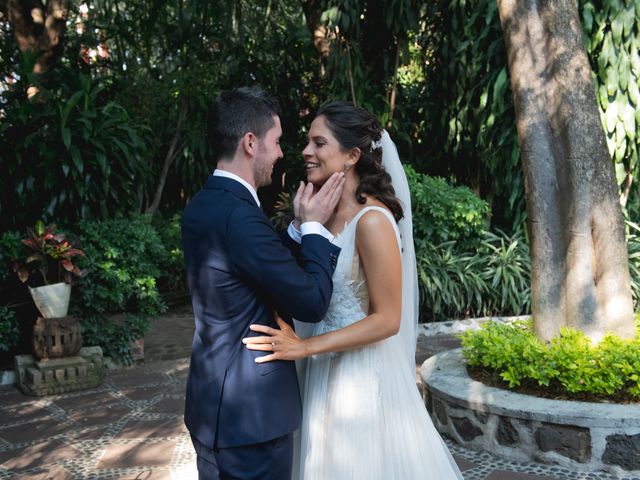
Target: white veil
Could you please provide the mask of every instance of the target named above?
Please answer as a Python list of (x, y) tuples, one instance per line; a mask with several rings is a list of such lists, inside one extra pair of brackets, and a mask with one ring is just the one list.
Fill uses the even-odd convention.
[(397, 223), (401, 240), (402, 277), (402, 312), (400, 329), (398, 334), (411, 372), (415, 371), (415, 352), (417, 336), (417, 327), (419, 311), (419, 295), (417, 277), (416, 259), (413, 238), (413, 233), (411, 200), (408, 182), (395, 145), (388, 133), (384, 129), (380, 142), (382, 149), (382, 164), (391, 177), (396, 196), (402, 204), (404, 217)]

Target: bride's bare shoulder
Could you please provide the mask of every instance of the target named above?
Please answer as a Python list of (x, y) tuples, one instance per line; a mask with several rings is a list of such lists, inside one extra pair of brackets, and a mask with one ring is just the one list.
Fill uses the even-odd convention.
[[(388, 242), (395, 242), (395, 233), (390, 217), (378, 209), (370, 209), (362, 215), (358, 221), (356, 229), (356, 241), (360, 244), (364, 241), (373, 241), (384, 244)], [(390, 214), (392, 213), (382, 204), (380, 206)]]

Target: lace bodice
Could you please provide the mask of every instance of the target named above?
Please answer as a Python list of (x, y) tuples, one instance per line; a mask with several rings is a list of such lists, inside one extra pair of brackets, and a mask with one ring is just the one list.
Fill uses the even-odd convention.
[(399, 243), (399, 235), (394, 218), (387, 210), (376, 206), (368, 206), (359, 211), (350, 222), (347, 222), (342, 232), (334, 239), (334, 243), (339, 246), (341, 250), (333, 277), (333, 293), (328, 311), (325, 317), (317, 326), (314, 335), (343, 328), (364, 318), (368, 313), (369, 300), (366, 282), (355, 245), (357, 224), (361, 217), (370, 210), (382, 211), (392, 224)]

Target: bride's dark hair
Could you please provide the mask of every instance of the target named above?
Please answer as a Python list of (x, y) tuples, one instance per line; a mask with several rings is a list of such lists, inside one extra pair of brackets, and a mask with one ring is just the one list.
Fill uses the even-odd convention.
[(343, 152), (357, 147), (361, 153), (360, 158), (355, 165), (355, 170), (359, 177), (359, 184), (355, 193), (356, 199), (361, 205), (366, 202), (365, 194), (373, 196), (383, 203), (392, 213), (398, 222), (403, 216), (403, 209), (395, 194), (390, 175), (385, 170), (382, 164), (382, 147), (373, 145), (381, 140), (382, 127), (375, 117), (363, 108), (358, 107), (347, 101), (332, 101), (321, 106), (316, 116), (323, 116), (329, 129), (338, 141)]

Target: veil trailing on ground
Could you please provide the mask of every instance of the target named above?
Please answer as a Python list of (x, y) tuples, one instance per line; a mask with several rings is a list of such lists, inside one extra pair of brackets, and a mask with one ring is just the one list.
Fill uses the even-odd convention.
[(415, 351), (417, 335), (417, 327), (419, 311), (419, 295), (417, 277), (416, 259), (413, 238), (412, 212), (410, 192), (406, 176), (395, 145), (388, 133), (384, 129), (380, 142), (382, 149), (382, 164), (391, 177), (396, 196), (402, 204), (404, 216), (398, 224), (401, 241), (402, 275), (402, 313), (400, 330), (398, 334), (406, 354), (406, 359), (411, 371), (415, 371)]

